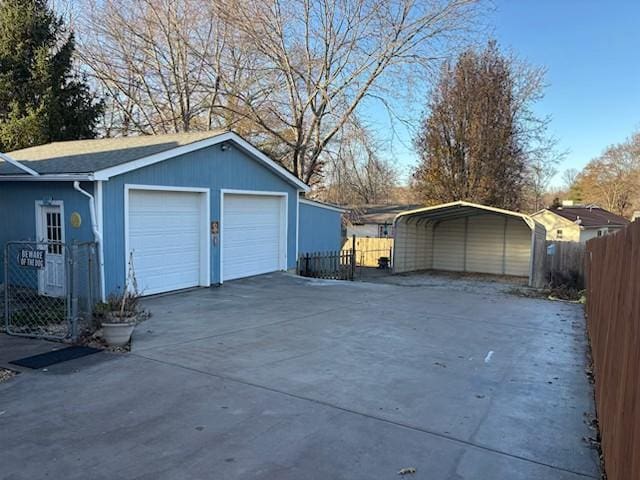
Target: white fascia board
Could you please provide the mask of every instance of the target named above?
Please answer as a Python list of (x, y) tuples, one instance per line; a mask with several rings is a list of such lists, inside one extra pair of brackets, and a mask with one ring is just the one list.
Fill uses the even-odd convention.
[(94, 176), (96, 180), (108, 180), (112, 177), (151, 165), (188, 153), (208, 147), (230, 141), (234, 143), (243, 150), (255, 159), (264, 164), (275, 173), (305, 192), (309, 191), (310, 187), (279, 165), (248, 142), (233, 132), (227, 132), (216, 136), (171, 149), (152, 155), (94, 172)]
[(344, 213), (348, 211), (346, 210), (338, 207), (303, 198), (299, 198), (300, 204), (301, 203), (316, 207), (334, 211), (341, 213)]
[(33, 182), (54, 181), (93, 181), (94, 179), (93, 174), (41, 174), (37, 176), (25, 175), (0, 175), (0, 181), (29, 181)]

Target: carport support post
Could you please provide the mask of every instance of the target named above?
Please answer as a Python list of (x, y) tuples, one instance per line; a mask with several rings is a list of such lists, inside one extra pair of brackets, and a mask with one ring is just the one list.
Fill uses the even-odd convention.
[(502, 274), (505, 275), (506, 273), (506, 266), (507, 244), (507, 233), (508, 221), (508, 217), (504, 217), (503, 239), (502, 264)]
[(464, 249), (463, 258), (463, 271), (466, 272), (467, 270), (467, 260), (468, 238), (468, 229), (469, 217), (465, 215), (464, 221), (465, 219), (464, 226), (464, 236), (463, 251)]

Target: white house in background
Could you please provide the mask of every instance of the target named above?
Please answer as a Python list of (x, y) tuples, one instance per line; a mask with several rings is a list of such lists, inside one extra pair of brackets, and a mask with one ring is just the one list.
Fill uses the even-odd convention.
[(347, 237), (354, 236), (368, 238), (393, 238), (394, 233), (393, 228), (394, 219), (398, 214), (402, 212), (418, 208), (422, 205), (399, 205), (373, 205), (350, 208), (349, 218), (349, 222), (347, 226)]
[(629, 223), (627, 219), (594, 205), (574, 205), (572, 201), (564, 201), (561, 207), (544, 209), (532, 215), (534, 220), (544, 225), (547, 232), (547, 240), (556, 241), (568, 241), (584, 243), (590, 239), (613, 233), (623, 228)]

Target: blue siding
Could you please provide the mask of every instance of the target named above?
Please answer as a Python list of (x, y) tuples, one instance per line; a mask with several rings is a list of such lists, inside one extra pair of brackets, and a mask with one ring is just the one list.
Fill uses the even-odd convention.
[(342, 214), (336, 211), (303, 203), (301, 201), (300, 206), (300, 222), (299, 253), (319, 252), (340, 250), (342, 242), (341, 220)]
[[(64, 212), (65, 240), (69, 245), (75, 241), (81, 242), (93, 240), (90, 217), (89, 204), (89, 199), (73, 189), (73, 182), (0, 182), (0, 247), (2, 251), (0, 257), (0, 279), (4, 280), (4, 272), (3, 255), (6, 242), (20, 240), (36, 240), (36, 211), (35, 202), (39, 200), (62, 200)], [(78, 212), (83, 219), (80, 228), (73, 228), (70, 224), (69, 218), (73, 212)], [(92, 194), (93, 184), (82, 182), (81, 187)]]
[[(124, 184), (132, 184), (210, 188), (210, 220), (220, 220), (220, 189), (229, 189), (288, 192), (288, 220), (287, 258), (288, 268), (295, 268), (296, 260), (296, 218), (297, 188), (276, 174), (232, 145), (227, 151), (222, 151), (219, 145), (215, 145), (111, 178), (103, 184), (105, 285), (107, 294), (122, 287), (125, 277), (124, 224)], [(214, 285), (220, 282), (220, 243), (211, 246), (211, 281)]]

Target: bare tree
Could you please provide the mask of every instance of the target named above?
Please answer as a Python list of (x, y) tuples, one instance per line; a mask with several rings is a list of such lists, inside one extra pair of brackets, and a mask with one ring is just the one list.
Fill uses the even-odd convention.
[(365, 100), (380, 101), (391, 110), (411, 78), (423, 78), (426, 71), (445, 57), (472, 28), (480, 0), (258, 0), (92, 0), (93, 4), (82, 17), (83, 33), (82, 58), (106, 91), (115, 111), (108, 119), (110, 134), (157, 133), (221, 127), (234, 129), (247, 136), (308, 184), (322, 181), (322, 170), (330, 145), (338, 141), (346, 125)]
[(575, 168), (569, 168), (564, 171), (562, 175), (562, 180), (564, 189), (568, 190), (575, 184), (579, 174), (579, 171)]
[(575, 186), (580, 192), (584, 202), (597, 204), (602, 207), (623, 216), (629, 216), (635, 210), (640, 209), (640, 132), (636, 132), (627, 141), (608, 147), (602, 155), (590, 161), (581, 173), (576, 177)]
[[(176, 132), (210, 128), (214, 126), (210, 116), (211, 106), (216, 103), (216, 73), (207, 59), (215, 57), (223, 46), (226, 37), (218, 30), (225, 29), (201, 0), (94, 0), (84, 12), (81, 25), (82, 31), (81, 58), (102, 87), (111, 104), (109, 134), (150, 133)], [(116, 125), (121, 132), (115, 132)]]
[(534, 158), (529, 163), (526, 175), (526, 181), (523, 196), (523, 209), (530, 212), (535, 212), (545, 207), (545, 203), (544, 199), (548, 189), (551, 180), (557, 172), (556, 166), (560, 157), (544, 155), (544, 156)]
[(336, 142), (338, 147), (335, 152), (330, 149), (326, 152), (329, 159), (325, 169), (323, 186), (320, 193), (323, 199), (330, 202), (340, 204), (355, 204), (359, 205), (388, 203), (391, 195), (398, 182), (398, 172), (393, 164), (379, 156), (380, 147), (379, 143), (375, 141), (371, 132), (361, 124), (355, 116), (344, 127), (340, 135), (340, 141)]
[(281, 160), (295, 175), (309, 183), (317, 181), (322, 168), (323, 154), (365, 98), (379, 96), (392, 79), (403, 73), (407, 79), (411, 72), (420, 73), (420, 67), (429, 67), (435, 58), (445, 55), (453, 40), (467, 30), (475, 12), (477, 0), (316, 0), (218, 0), (213, 2), (213, 10), (232, 30), (232, 50), (248, 44), (252, 47), (251, 61), (244, 64), (250, 70), (255, 83), (243, 89), (235, 89), (235, 79), (226, 77), (223, 68), (220, 80), (226, 95), (235, 99), (224, 106), (254, 125), (266, 148), (275, 144)]

